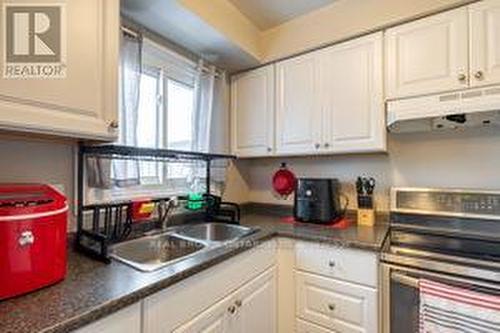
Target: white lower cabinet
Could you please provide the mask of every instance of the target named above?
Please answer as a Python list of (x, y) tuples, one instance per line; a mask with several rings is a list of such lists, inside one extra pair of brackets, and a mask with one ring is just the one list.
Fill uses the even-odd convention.
[(175, 333), (194, 332), (214, 333), (219, 332), (234, 332), (237, 325), (237, 322), (235, 312), (236, 307), (234, 304), (233, 294), (232, 296), (227, 297), (213, 305), (191, 320), (177, 329), (174, 330)]
[(206, 310), (187, 323), (183, 325), (174, 331), (175, 333), (200, 332), (226, 332), (231, 333), (242, 332), (259, 332), (276, 332), (276, 267), (272, 267), (251, 281), (246, 284), (238, 290)]
[(73, 333), (94, 333), (98, 332), (107, 333), (141, 333), (141, 303), (136, 303), (115, 313), (77, 330)]
[(372, 288), (357, 285), (309, 273), (296, 272), (296, 293), (297, 297), (296, 304), (296, 312), (298, 317), (341, 332), (357, 333), (368, 332), (374, 332), (377, 325), (377, 291)]
[(276, 241), (270, 241), (261, 245), (178, 283), (145, 299), (143, 303), (143, 333), (190, 332), (276, 332)]
[(296, 321), (296, 333), (336, 333), (336, 331), (330, 330), (315, 324), (298, 319)]
[(304, 242), (300, 241), (295, 243), (295, 287), (296, 331), (314, 333), (318, 332), (375, 333), (379, 331), (378, 291), (378, 256), (372, 252), (311, 242)]
[(102, 332), (107, 333), (202, 333), (291, 333), (375, 333), (379, 332), (378, 287), (378, 256), (373, 252), (318, 243), (281, 238), (277, 240), (271, 240), (173, 285), (129, 307), (76, 331), (78, 333)]

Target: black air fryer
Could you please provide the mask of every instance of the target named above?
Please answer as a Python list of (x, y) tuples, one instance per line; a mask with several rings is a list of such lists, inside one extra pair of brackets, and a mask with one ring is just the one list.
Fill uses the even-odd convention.
[(294, 217), (296, 221), (323, 224), (331, 223), (343, 216), (343, 211), (340, 205), (340, 185), (338, 179), (304, 178), (299, 178), (298, 181), (294, 201)]

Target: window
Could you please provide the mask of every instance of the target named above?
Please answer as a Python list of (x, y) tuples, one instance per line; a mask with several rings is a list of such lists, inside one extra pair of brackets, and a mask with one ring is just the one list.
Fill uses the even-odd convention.
[[(137, 145), (141, 147), (156, 148), (165, 148), (179, 150), (193, 150), (194, 87), (167, 77), (161, 68), (145, 67), (141, 76), (137, 125)], [(166, 182), (166, 178), (186, 178), (191, 169), (182, 164), (170, 164), (165, 168), (164, 164), (148, 161), (139, 161), (140, 184), (161, 184)]]
[(194, 88), (168, 78), (167, 83), (167, 100), (166, 98), (168, 119), (167, 122), (167, 144), (170, 149), (185, 150), (191, 150), (193, 146), (193, 111), (194, 107), (193, 103), (194, 99)]
[[(223, 83), (226, 78), (222, 75), (221, 81), (216, 80), (218, 75), (214, 66), (206, 66), (201, 58), (195, 61), (149, 39), (132, 37), (124, 34), (120, 54), (120, 131), (118, 144), (151, 148), (165, 148), (179, 150), (209, 151), (209, 135), (211, 126), (214, 101), (214, 96), (223, 96), (223, 94), (215, 94), (216, 90), (225, 88), (224, 84), (215, 84), (215, 82)], [(189, 191), (202, 191), (206, 183), (205, 162), (182, 162), (127, 159), (104, 159), (97, 158), (89, 168), (89, 185), (86, 194), (86, 202), (105, 202), (139, 196), (151, 197), (185, 193)], [(218, 178), (214, 169), (212, 180)]]

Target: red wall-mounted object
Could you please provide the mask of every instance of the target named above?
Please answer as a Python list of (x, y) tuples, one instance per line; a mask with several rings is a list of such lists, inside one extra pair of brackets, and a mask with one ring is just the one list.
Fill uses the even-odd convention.
[(67, 221), (68, 207), (66, 197), (50, 185), (34, 184), (0, 184), (0, 300), (19, 295), (44, 287), (62, 280), (66, 276)]
[(291, 194), (295, 191), (297, 184), (297, 180), (295, 174), (287, 168), (286, 163), (282, 163), (279, 170), (277, 170), (273, 176), (272, 181), (273, 190), (280, 196), (285, 197)]

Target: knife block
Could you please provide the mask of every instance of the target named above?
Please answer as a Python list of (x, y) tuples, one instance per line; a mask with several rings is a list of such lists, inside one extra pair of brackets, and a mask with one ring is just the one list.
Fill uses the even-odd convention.
[(363, 226), (373, 226), (375, 223), (375, 213), (374, 209), (364, 209), (362, 208), (357, 210), (357, 224)]
[(373, 195), (358, 195), (357, 224), (363, 226), (373, 226), (375, 223), (375, 212), (373, 202)]

